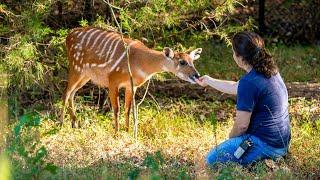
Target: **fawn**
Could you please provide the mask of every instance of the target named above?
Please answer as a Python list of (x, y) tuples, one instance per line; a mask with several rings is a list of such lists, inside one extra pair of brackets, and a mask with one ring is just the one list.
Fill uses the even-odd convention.
[(132, 97), (132, 92), (130, 81), (130, 76), (128, 70), (126, 46), (123, 43), (127, 44), (128, 53), (134, 86), (134, 91), (146, 81), (152, 77), (155, 73), (162, 72), (170, 72), (182, 79), (195, 84), (195, 79), (200, 77), (194, 66), (193, 61), (199, 58), (202, 51), (201, 47), (188, 54), (176, 52), (166, 46), (162, 51), (156, 51), (147, 47), (140, 41), (127, 38), (122, 39), (120, 34), (114, 31), (108, 31), (98, 28), (87, 27), (73, 29), (68, 35), (66, 39), (67, 52), (69, 64), (68, 84), (63, 97), (63, 109), (60, 120), (63, 123), (66, 105), (72, 121), (72, 127), (75, 127), (76, 118), (75, 114), (74, 99), (75, 93), (90, 80), (95, 84), (102, 87), (108, 88), (109, 92), (109, 96), (114, 115), (114, 127), (117, 132), (119, 128), (118, 122), (119, 112), (119, 88), (125, 88), (125, 113), (126, 125), (125, 130), (128, 131), (129, 127), (129, 120)]

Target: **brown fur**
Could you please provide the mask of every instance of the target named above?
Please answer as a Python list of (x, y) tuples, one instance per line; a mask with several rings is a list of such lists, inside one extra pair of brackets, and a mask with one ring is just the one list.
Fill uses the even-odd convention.
[[(111, 49), (111, 53), (103, 52), (103, 48), (106, 36), (113, 37), (108, 43), (105, 49), (109, 49), (111, 43), (115, 38), (120, 39), (121, 36), (115, 32), (111, 31), (105, 31), (94, 34), (89, 41), (85, 40), (80, 44), (84, 35), (77, 37), (77, 33), (90, 31), (95, 32), (97, 28), (76, 28), (67, 36), (66, 43), (68, 53), (69, 67), (69, 71), (68, 84), (63, 99), (63, 106), (65, 106), (69, 100), (71, 107), (67, 106), (72, 120), (72, 126), (75, 127), (76, 120), (74, 102), (74, 96), (77, 91), (90, 80), (94, 83), (98, 85), (109, 89), (109, 96), (114, 113), (114, 118), (115, 130), (118, 131), (119, 127), (118, 123), (119, 111), (119, 88), (125, 88), (125, 109), (126, 129), (128, 132), (132, 91), (130, 85), (130, 79), (128, 71), (126, 55), (118, 65), (111, 69), (118, 58), (126, 51), (123, 43), (121, 40), (115, 50)], [(193, 60), (188, 53), (174, 53), (174, 57), (170, 59), (165, 55), (166, 53), (153, 50), (145, 46), (142, 42), (135, 40), (135, 41), (125, 37), (123, 41), (127, 44), (133, 43), (129, 50), (129, 56), (135, 88), (140, 86), (154, 74), (159, 72), (166, 71), (176, 74), (181, 78), (185, 80), (197, 73), (193, 65)], [(183, 67), (179, 67), (179, 61), (184, 60), (190, 65)], [(74, 48), (78, 43), (82, 46), (81, 50)], [(109, 62), (111, 63), (103, 67), (99, 67), (97, 66)], [(64, 107), (61, 117), (61, 123), (63, 122), (64, 116)], [(112, 53), (114, 53), (113, 59), (109, 59)], [(89, 48), (96, 42), (95, 47)], [(171, 52), (168, 48), (166, 52)], [(98, 55), (102, 52), (102, 57)], [(80, 52), (79, 56), (76, 54)]]

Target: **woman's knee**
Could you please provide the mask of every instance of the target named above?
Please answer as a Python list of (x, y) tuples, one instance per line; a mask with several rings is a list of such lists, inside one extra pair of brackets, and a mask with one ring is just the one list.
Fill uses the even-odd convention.
[(239, 160), (235, 158), (234, 153), (239, 146), (240, 144), (243, 140), (244, 136), (240, 136), (238, 137), (232, 138), (227, 140), (213, 149), (207, 154), (206, 159), (206, 164), (209, 165), (219, 162), (219, 163), (232, 162), (239, 162)]
[(206, 157), (206, 163), (207, 165), (211, 165), (215, 163), (235, 162), (238, 160), (234, 157), (233, 153), (233, 148), (231, 147), (227, 147), (223, 149), (218, 149), (216, 148), (209, 152), (207, 156)]

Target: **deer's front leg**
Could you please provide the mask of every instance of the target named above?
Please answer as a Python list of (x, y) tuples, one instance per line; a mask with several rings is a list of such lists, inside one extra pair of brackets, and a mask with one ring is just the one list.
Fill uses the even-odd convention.
[(116, 132), (120, 131), (119, 130), (119, 124), (118, 120), (119, 116), (119, 91), (118, 87), (111, 87), (113, 88), (109, 88), (109, 96), (113, 110), (114, 114), (114, 127)]
[(125, 129), (128, 133), (129, 129), (130, 112), (132, 100), (132, 92), (131, 87), (127, 87), (125, 93), (125, 113), (126, 125)]

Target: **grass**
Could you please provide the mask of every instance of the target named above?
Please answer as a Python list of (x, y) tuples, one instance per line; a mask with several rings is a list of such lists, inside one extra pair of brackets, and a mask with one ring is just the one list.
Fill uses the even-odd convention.
[[(267, 48), (274, 57), (280, 70), (280, 72), (286, 82), (320, 82), (320, 46), (312, 45), (307, 46), (297, 45), (290, 47), (282, 45), (272, 45)], [(211, 42), (208, 41), (204, 43), (196, 46), (198, 47), (202, 47), (203, 51), (200, 59), (195, 63), (197, 68), (201, 74), (208, 74), (213, 77), (223, 79), (238, 80), (239, 78), (244, 72), (238, 68), (234, 61), (232, 57), (232, 52), (231, 47), (228, 47), (219, 43)]]
[[(79, 129), (71, 129), (69, 119), (61, 128), (54, 125), (55, 117), (51, 116), (46, 112), (41, 112), (42, 122), (38, 130), (39, 142), (44, 145), (48, 153), (44, 161), (53, 163), (59, 167), (57, 173), (53, 175), (45, 172), (40, 175), (40, 179), (74, 179), (98, 179), (102, 178), (113, 179), (125, 179), (129, 177), (150, 178), (154, 177), (171, 179), (187, 177), (196, 178), (247, 178), (251, 179), (258, 178), (285, 179), (289, 178), (298, 179), (315, 179), (320, 176), (320, 100), (307, 100), (302, 98), (290, 99), (290, 112), (292, 128), (292, 137), (290, 153), (287, 157), (276, 162), (270, 161), (263, 161), (247, 168), (235, 164), (219, 165), (212, 170), (202, 165), (203, 158), (212, 147), (226, 139), (232, 124), (234, 113), (234, 102), (228, 100), (223, 102), (215, 101), (211, 102), (199, 100), (173, 99), (161, 97), (157, 98), (160, 109), (151, 101), (145, 101), (140, 110), (139, 134), (137, 140), (133, 139), (133, 132), (126, 133), (122, 130), (116, 137), (112, 128), (111, 111), (104, 115), (92, 106), (85, 105), (81, 106), (78, 114), (83, 123), (83, 127)], [(25, 171), (22, 161), (14, 161), (12, 166), (14, 179), (23, 179)], [(217, 120), (216, 138), (210, 120), (210, 112), (214, 112)], [(124, 121), (121, 117), (121, 125), (124, 126)]]
[[(111, 112), (104, 113), (92, 104), (92, 98), (76, 96), (78, 109), (77, 115), (83, 124), (81, 129), (72, 129), (68, 118), (62, 127), (55, 125), (60, 102), (56, 103), (56, 108), (47, 109), (43, 102), (25, 107), (25, 112), (35, 110), (41, 115), (41, 123), (39, 127), (26, 127), (20, 137), (26, 138), (28, 143), (22, 141), (22, 147), (30, 148), (28, 155), (30, 162), (26, 162), (26, 158), (21, 157), (18, 153), (14, 153), (10, 158), (12, 177), (16, 179), (126, 179), (142, 178), (165, 179), (211, 178), (226, 179), (234, 178), (241, 179), (316, 179), (320, 177), (320, 100), (299, 98), (289, 99), (292, 130), (292, 137), (290, 153), (287, 157), (276, 162), (270, 161), (263, 161), (245, 168), (235, 164), (218, 165), (212, 169), (203, 166), (203, 158), (211, 148), (225, 140), (232, 125), (235, 109), (235, 102), (230, 100), (222, 101), (206, 101), (199, 99), (195, 100), (183, 98), (175, 99), (168, 97), (156, 97), (156, 102), (149, 98), (141, 105), (138, 140), (134, 140), (132, 130), (128, 133), (123, 131), (124, 119), (122, 114), (120, 121), (122, 129), (118, 135), (114, 135)], [(297, 81), (320, 82), (320, 46), (298, 46), (288, 47), (279, 45), (268, 48), (275, 57), (285, 81)], [(244, 73), (236, 65), (232, 58), (231, 49), (223, 45), (207, 42), (198, 46), (203, 48), (202, 58), (195, 64), (201, 74), (209, 74), (216, 78), (236, 80)], [(38, 149), (43, 145), (48, 153), (41, 159), (36, 161), (32, 158), (35, 153), (34, 148)], [(55, 174), (44, 171), (46, 162), (55, 164), (58, 168)], [(8, 132), (17, 124), (12, 124), (1, 135), (10, 137), (13, 135)], [(217, 121), (217, 125), (214, 130), (210, 117), (213, 115)], [(9, 145), (15, 146), (11, 138), (5, 139)], [(37, 175), (35, 175), (33, 169), (37, 169)]]

